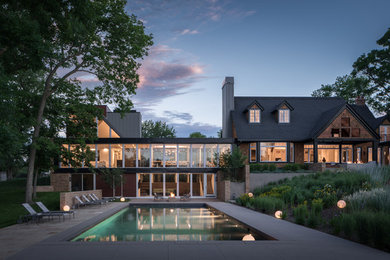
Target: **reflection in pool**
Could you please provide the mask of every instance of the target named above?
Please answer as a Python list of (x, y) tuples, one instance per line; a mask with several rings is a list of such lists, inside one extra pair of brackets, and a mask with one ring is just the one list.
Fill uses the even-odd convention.
[(219, 240), (243, 240), (243, 238), (253, 237), (256, 240), (262, 240), (266, 239), (259, 234), (250, 230), (239, 222), (213, 209), (207, 208), (181, 208), (145, 206), (131, 206), (128, 208), (124, 209), (71, 240), (74, 241), (196, 241)]

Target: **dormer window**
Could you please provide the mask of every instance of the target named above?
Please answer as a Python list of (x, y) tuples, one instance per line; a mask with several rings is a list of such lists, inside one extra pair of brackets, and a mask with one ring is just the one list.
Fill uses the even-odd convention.
[(288, 109), (279, 109), (279, 123), (290, 123), (290, 110)]
[(251, 108), (249, 111), (249, 122), (252, 123), (260, 123), (260, 109), (256, 108)]

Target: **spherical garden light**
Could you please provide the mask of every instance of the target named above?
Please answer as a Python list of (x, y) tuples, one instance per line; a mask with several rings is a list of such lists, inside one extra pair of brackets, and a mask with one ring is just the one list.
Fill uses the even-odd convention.
[(275, 217), (279, 219), (281, 219), (283, 214), (283, 212), (279, 210), (275, 212)]
[(253, 193), (249, 192), (248, 194), (249, 198), (252, 198), (253, 197)]
[(337, 207), (341, 209), (345, 208), (346, 206), (346, 202), (343, 200), (339, 200), (337, 203)]
[(121, 202), (125, 202), (125, 198), (123, 197), (121, 197), (120, 200)]
[(64, 205), (63, 207), (63, 211), (70, 211), (70, 207), (68, 205)]
[(250, 234), (245, 235), (242, 239), (242, 241), (255, 241), (255, 238)]

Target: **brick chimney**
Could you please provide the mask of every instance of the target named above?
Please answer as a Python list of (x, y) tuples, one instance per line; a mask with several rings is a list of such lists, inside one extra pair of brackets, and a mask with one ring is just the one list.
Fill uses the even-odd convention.
[(231, 117), (230, 112), (234, 110), (234, 78), (232, 77), (225, 77), (225, 79), (222, 85), (222, 137), (224, 138), (228, 138), (233, 136), (232, 129), (232, 121)]
[(362, 96), (357, 96), (355, 100), (355, 104), (358, 105), (365, 105), (365, 98)]

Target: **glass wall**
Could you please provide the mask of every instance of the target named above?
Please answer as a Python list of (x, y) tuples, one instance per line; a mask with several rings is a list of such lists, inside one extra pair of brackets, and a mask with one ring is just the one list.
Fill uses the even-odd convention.
[(95, 144), (90, 144), (88, 145), (87, 146), (87, 150), (86, 161), (90, 162), (89, 163), (89, 165), (86, 163), (84, 163), (84, 167), (96, 167), (96, 149)]
[(163, 174), (152, 174), (152, 195), (156, 195), (163, 196)]
[(165, 144), (165, 167), (177, 167), (177, 145), (175, 144)]
[(151, 195), (150, 192), (150, 174), (138, 174), (138, 196), (143, 197), (147, 197)]
[(214, 195), (215, 193), (215, 174), (207, 174), (207, 195)]
[(219, 144), (219, 154), (222, 154), (227, 152), (231, 152), (231, 146), (233, 145), (229, 144)]
[(201, 144), (192, 144), (192, 167), (194, 167), (199, 168), (204, 167), (204, 158), (203, 145)]
[(125, 144), (125, 167), (136, 167), (136, 145), (134, 144)]
[(190, 144), (179, 144), (178, 156), (179, 162), (179, 167), (190, 167)]
[(98, 152), (97, 167), (101, 168), (108, 167), (109, 167), (109, 145), (107, 144), (98, 144), (97, 146)]
[(373, 151), (372, 147), (368, 147), (368, 162), (374, 161), (373, 160)]
[(216, 167), (216, 166), (214, 162), (215, 154), (217, 154), (218, 150), (217, 148), (217, 144), (207, 144), (205, 145), (206, 161), (206, 167)]
[(138, 167), (150, 167), (150, 145), (148, 144), (138, 144), (138, 160), (139, 162)]
[(283, 143), (265, 142), (261, 142), (260, 145), (260, 160), (263, 162), (287, 162), (287, 143)]
[(152, 147), (152, 167), (163, 167), (163, 144), (153, 144)]
[(342, 145), (342, 162), (345, 163), (352, 163), (353, 161), (353, 146), (351, 145)]
[(256, 162), (257, 160), (257, 156), (256, 143), (250, 143), (250, 162)]
[(314, 162), (314, 154), (313, 145), (311, 144), (305, 144), (304, 147), (304, 162), (306, 163), (310, 163)]
[(192, 174), (192, 196), (204, 196), (203, 175), (204, 174)]
[(171, 174), (167, 174), (169, 173), (165, 174), (165, 196), (171, 196), (172, 193), (174, 196), (178, 196), (177, 191), (177, 186), (176, 175), (175, 173)]
[(111, 167), (114, 168), (121, 168), (122, 166), (123, 157), (122, 156), (122, 150), (123, 146), (120, 144), (111, 144)]
[(183, 196), (185, 195), (190, 194), (190, 174), (179, 174), (179, 196)]
[(318, 162), (335, 163), (339, 163), (339, 145), (318, 145)]

